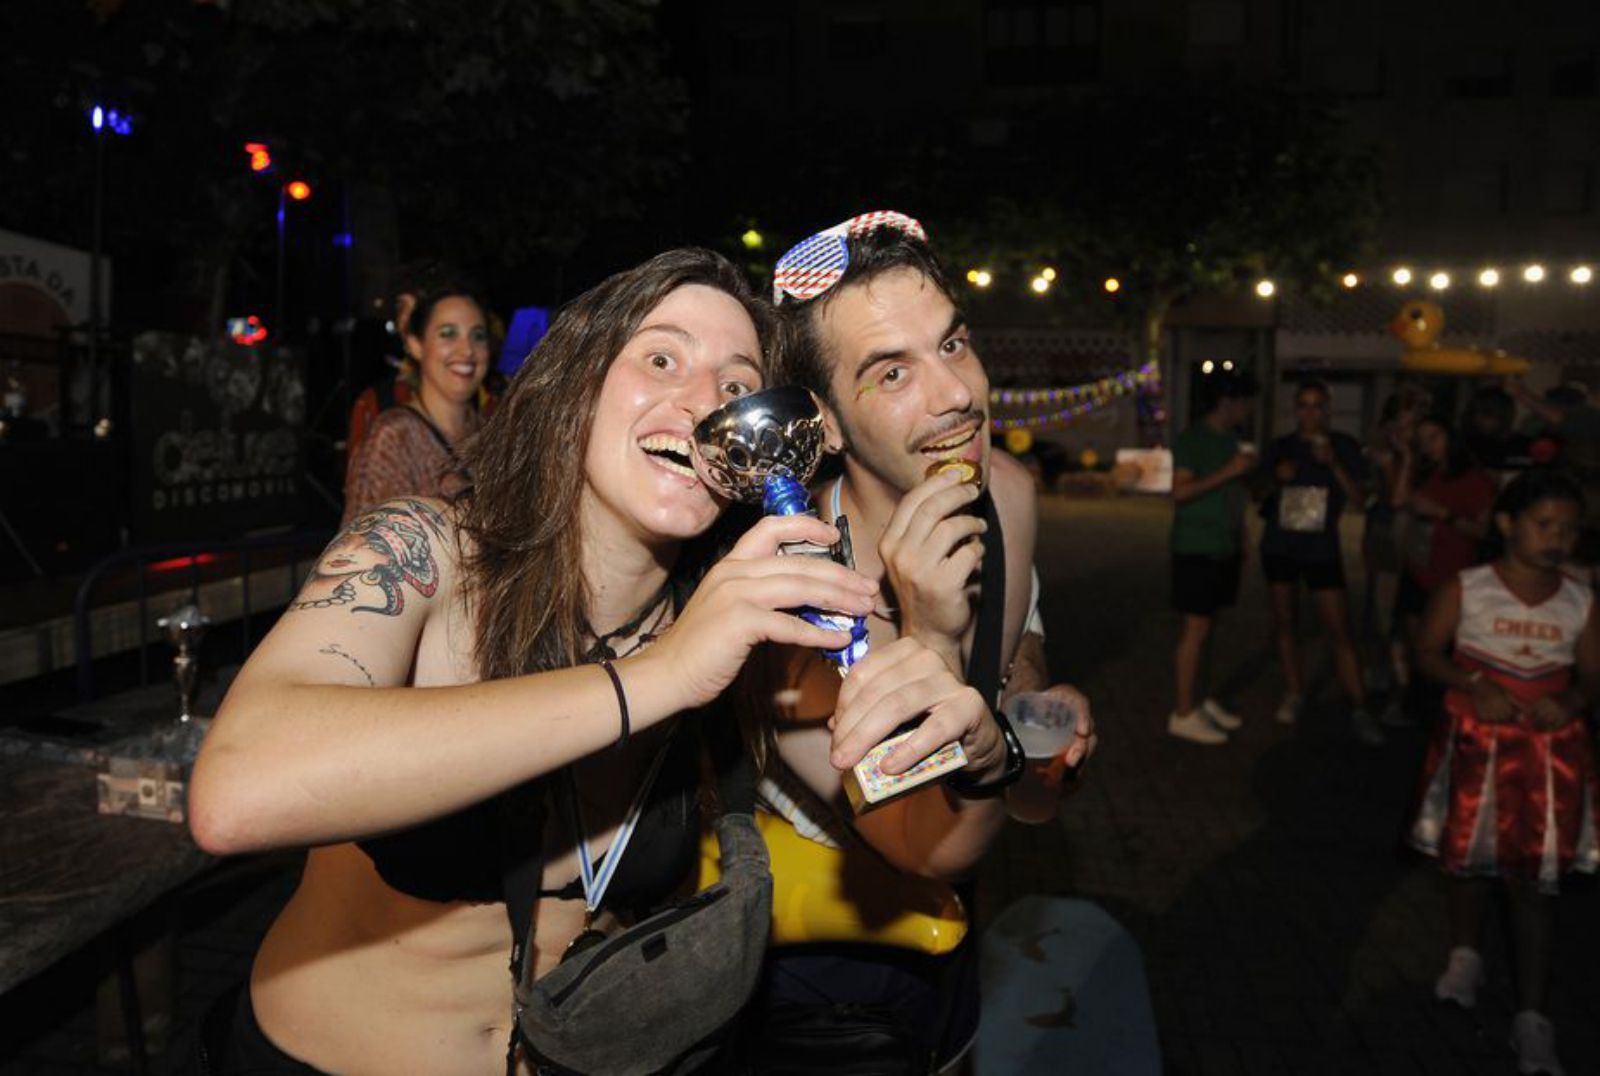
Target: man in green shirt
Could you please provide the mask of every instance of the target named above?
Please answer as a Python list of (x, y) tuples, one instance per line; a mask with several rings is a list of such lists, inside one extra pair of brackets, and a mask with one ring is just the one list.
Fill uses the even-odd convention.
[(1206, 415), (1177, 438), (1173, 448), (1172, 605), (1183, 617), (1175, 652), (1176, 706), (1168, 721), (1169, 734), (1198, 744), (1221, 745), (1243, 721), (1215, 699), (1207, 696), (1196, 706), (1197, 687), (1217, 612), (1237, 599), (1243, 555), (1244, 519), (1249, 497), (1242, 478), (1257, 464), (1256, 450), (1239, 442), (1234, 430), (1251, 415), (1258, 389), (1254, 377), (1221, 370), (1204, 378), (1202, 389), (1209, 407)]

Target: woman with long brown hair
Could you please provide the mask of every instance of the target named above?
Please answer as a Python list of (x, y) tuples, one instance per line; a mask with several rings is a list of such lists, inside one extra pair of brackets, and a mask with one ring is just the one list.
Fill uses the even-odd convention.
[[(716, 699), (761, 641), (836, 648), (846, 640), (784, 611), (805, 605), (859, 615), (872, 609), (874, 585), (841, 566), (813, 558), (776, 556), (780, 542), (836, 542), (834, 527), (807, 517), (762, 520), (702, 577), (686, 548), (714, 524), (722, 508), (687, 465), (693, 424), (729, 399), (761, 387), (766, 320), (734, 266), (708, 251), (674, 251), (609, 279), (564, 310), (465, 455), (476, 485), (458, 501), (395, 500), (361, 517), (330, 548), (305, 591), (242, 669), (208, 737), (191, 783), (191, 826), (200, 845), (217, 854), (311, 845), (302, 883), (266, 936), (235, 1018), (230, 1056), (257, 1071), (496, 1073), (504, 1070), (512, 1010), (508, 961), (513, 946), (501, 885), (508, 861), (533, 861), (542, 880), (535, 914), (535, 974), (552, 968), (581, 933), (609, 930), (659, 905), (693, 875), (697, 834), (698, 747), (670, 718)], [(857, 694), (865, 713), (840, 716), (888, 730), (927, 708), (927, 690), (895, 692), (893, 671), (857, 670), (883, 687)], [(600, 895), (581, 859), (615, 871)], [(549, 787), (568, 789), (567, 811), (542, 809)], [(947, 693), (966, 698), (950, 676)]]

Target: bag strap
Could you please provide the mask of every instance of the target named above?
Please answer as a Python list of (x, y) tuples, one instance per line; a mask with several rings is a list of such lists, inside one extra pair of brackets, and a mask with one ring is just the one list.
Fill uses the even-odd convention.
[(968, 685), (978, 690), (988, 706), (997, 707), (1003, 680), (1002, 647), (1004, 636), (1006, 593), (1006, 562), (1004, 536), (992, 495), (986, 491), (981, 497), (982, 514), (988, 528), (984, 538), (985, 551), (981, 569), (981, 590), (978, 602), (972, 646), (967, 665), (965, 678)]
[(463, 464), (453, 447), (445, 436), (428, 417), (408, 405), (397, 405), (389, 409), (409, 415), (422, 424), (446, 455), (453, 469), (459, 472), (470, 480), (472, 474)]
[(752, 755), (745, 743), (727, 693), (703, 712), (699, 724), (702, 741), (710, 758), (716, 778), (718, 801), (718, 814), (753, 814), (757, 799), (757, 781)]
[[(513, 940), (509, 969), (515, 985), (522, 986), (531, 977), (536, 905), (543, 877), (544, 862), (539, 848), (541, 834), (533, 834), (531, 850), (525, 827), (511, 825), (509, 817), (502, 827), (502, 888)], [(715, 768), (720, 813), (753, 813), (756, 797), (756, 781), (753, 760), (744, 743), (731, 709), (720, 700), (703, 711), (690, 715)], [(529, 815), (542, 822), (551, 792), (549, 781), (539, 781), (533, 787), (508, 795), (507, 812), (513, 803), (527, 803), (537, 796), (540, 810)], [(514, 1019), (507, 1051), (507, 1075), (516, 1076), (518, 1028)]]
[[(502, 886), (513, 943), (510, 958), (510, 971), (514, 984), (520, 983), (529, 965), (528, 952), (532, 948), (536, 902), (543, 875), (542, 836), (548, 804), (549, 782), (541, 779), (530, 786), (509, 792), (502, 804), (501, 836)], [(509, 1035), (506, 1076), (516, 1076), (518, 1031), (514, 1020)], [(526, 807), (519, 818), (514, 806)], [(515, 824), (527, 820), (529, 825)]]

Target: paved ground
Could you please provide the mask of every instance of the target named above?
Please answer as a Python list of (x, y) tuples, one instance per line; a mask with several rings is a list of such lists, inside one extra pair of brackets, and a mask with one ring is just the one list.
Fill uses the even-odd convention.
[[(1432, 1002), (1431, 985), (1447, 948), (1444, 891), (1435, 869), (1402, 851), (1400, 841), (1423, 747), (1423, 732), (1407, 730), (1377, 751), (1354, 743), (1336, 701), (1325, 652), (1318, 652), (1323, 699), (1292, 729), (1270, 720), (1281, 689), (1271, 655), (1264, 583), (1250, 568), (1240, 607), (1223, 622), (1215, 662), (1237, 688), (1226, 697), (1249, 722), (1226, 747), (1201, 748), (1166, 736), (1174, 620), (1166, 610), (1165, 505), (1147, 501), (1045, 501), (1040, 562), (1053, 670), (1092, 696), (1104, 745), (1058, 827), (1010, 827), (983, 874), (990, 908), (1022, 893), (1063, 893), (1095, 900), (1123, 923), (1143, 946), (1167, 1071), (1174, 1076), (1349, 1073), (1441, 1074), (1515, 1072), (1505, 1041), (1515, 1000), (1504, 943), (1489, 938), (1490, 983), (1475, 1019)], [(1600, 1074), (1600, 899), (1588, 885), (1561, 900), (1553, 1016), (1569, 1073)]]
[[(988, 915), (1027, 893), (1068, 894), (1096, 901), (1120, 921), (1143, 947), (1166, 1069), (1172, 1076), (1509, 1073), (1516, 1070), (1504, 1043), (1514, 998), (1504, 944), (1489, 940), (1490, 983), (1475, 1019), (1433, 1003), (1429, 988), (1446, 948), (1443, 889), (1433, 869), (1400, 851), (1400, 837), (1422, 747), (1422, 732), (1406, 732), (1378, 751), (1354, 744), (1331, 697), (1290, 729), (1269, 720), (1279, 691), (1268, 653), (1263, 587), (1254, 571), (1218, 645), (1218, 666), (1239, 686), (1228, 698), (1249, 722), (1225, 748), (1200, 748), (1165, 736), (1173, 621), (1166, 609), (1165, 505), (1147, 501), (1098, 502), (1047, 500), (1043, 506), (1041, 565), (1053, 666), (1092, 696), (1105, 743), (1057, 826), (1010, 827), (982, 872), (982, 901)], [(257, 937), (292, 882), (291, 866), (280, 863), (268, 870), (217, 881), (183, 899), (172, 1041), (181, 1045), (211, 998), (242, 976)], [(97, 955), (88, 951), (0, 1000), (0, 1076), (97, 1075), (92, 983)], [(1590, 886), (1561, 900), (1554, 1015), (1569, 1073), (1600, 1074), (1600, 898)]]

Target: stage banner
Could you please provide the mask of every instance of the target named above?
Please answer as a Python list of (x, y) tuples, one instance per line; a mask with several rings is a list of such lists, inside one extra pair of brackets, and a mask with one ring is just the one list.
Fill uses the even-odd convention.
[(149, 332), (134, 339), (130, 392), (131, 525), (135, 542), (220, 539), (303, 520), (304, 433), (306, 420), (305, 355), (291, 348), (242, 346), (226, 338), (210, 341), (180, 334)]

